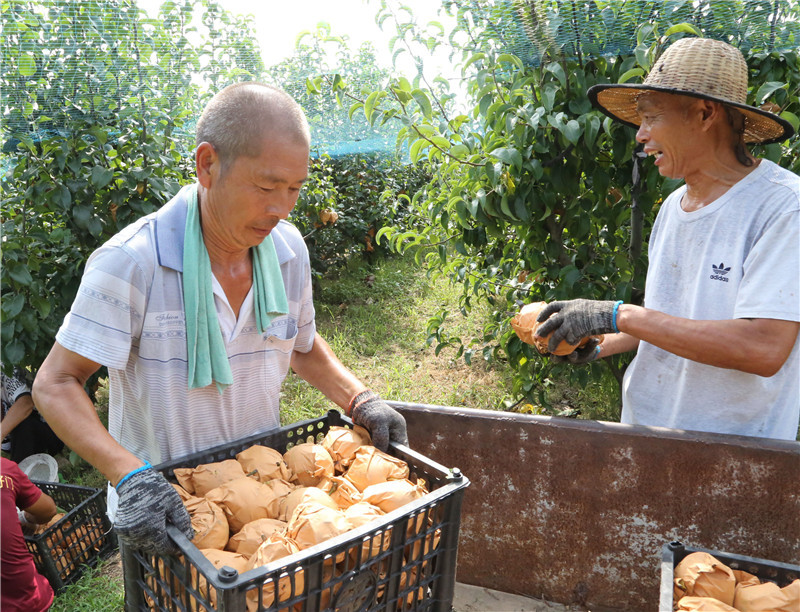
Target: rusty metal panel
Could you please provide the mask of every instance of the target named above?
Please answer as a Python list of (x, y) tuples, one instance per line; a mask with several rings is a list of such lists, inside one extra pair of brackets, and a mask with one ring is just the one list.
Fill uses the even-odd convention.
[(592, 421), (402, 403), (392, 403), (406, 418), (412, 448), (448, 467), (458, 467), (472, 481), (463, 503), (457, 575), (460, 582), (562, 603), (586, 605), (596, 612), (606, 610), (644, 611), (658, 609), (661, 546), (677, 539), (688, 545), (789, 563), (800, 563), (800, 443), (711, 434)]

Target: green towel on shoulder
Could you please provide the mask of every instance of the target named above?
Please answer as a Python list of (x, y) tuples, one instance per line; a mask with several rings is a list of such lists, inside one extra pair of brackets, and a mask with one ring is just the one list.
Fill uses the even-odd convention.
[[(214, 301), (211, 264), (202, 234), (196, 184), (188, 193), (188, 208), (185, 228), (183, 262), (183, 291), (186, 325), (188, 364), (188, 389), (201, 388), (215, 382), (220, 393), (233, 382), (233, 378)], [(263, 333), (276, 315), (288, 314), (288, 303), (273, 238), (270, 234), (262, 243), (252, 249), (254, 305), (258, 329)]]

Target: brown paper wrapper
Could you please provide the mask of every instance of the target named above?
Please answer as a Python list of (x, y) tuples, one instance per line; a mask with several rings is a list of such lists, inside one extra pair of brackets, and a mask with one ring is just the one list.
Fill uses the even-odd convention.
[(678, 601), (676, 611), (707, 612), (740, 612), (735, 608), (723, 603), (716, 599), (708, 597), (685, 596)]
[(213, 501), (202, 497), (189, 497), (184, 504), (190, 516), (195, 535), (191, 542), (199, 549), (214, 549), (221, 550), (225, 548), (230, 534), (229, 524), (223, 509)]
[(362, 446), (372, 444), (368, 434), (363, 435), (357, 431), (367, 432), (363, 428), (351, 429), (345, 427), (331, 426), (321, 442), (322, 446), (326, 449), (334, 461), (335, 470), (337, 474), (341, 474), (347, 470), (354, 458), (356, 451)]
[(265, 542), (275, 533), (280, 533), (286, 530), (287, 522), (276, 519), (264, 518), (245, 524), (239, 532), (230, 537), (225, 547), (226, 550), (239, 553), (249, 558), (254, 554), (261, 545)]
[[(287, 536), (295, 541), (302, 550), (321, 543), (351, 530), (351, 525), (342, 511), (311, 501), (307, 501), (296, 507), (287, 527)], [(336, 563), (341, 562), (344, 558), (344, 551), (336, 556)]]
[(733, 605), (736, 580), (732, 570), (709, 553), (701, 552), (695, 552), (688, 555), (674, 568), (674, 599), (679, 600), (684, 596), (707, 597), (716, 599), (729, 606)]
[(227, 482), (207, 493), (206, 498), (218, 504), (224, 511), (232, 533), (236, 533), (247, 523), (262, 518), (279, 518), (279, 501), (274, 492), (271, 488), (251, 478), (244, 476), (238, 479)]
[(274, 449), (260, 445), (254, 445), (236, 455), (236, 459), (241, 465), (244, 471), (248, 475), (254, 474), (262, 484), (274, 479), (280, 479), (286, 481), (290, 481), (294, 479), (294, 474), (289, 466), (285, 462), (281, 453)]
[(322, 479), (332, 477), (334, 473), (334, 465), (333, 460), (328, 452), (321, 444), (307, 443), (300, 443), (291, 448), (282, 456), (295, 475), (294, 481), (303, 486), (316, 486)]
[[(364, 489), (362, 500), (378, 507), (383, 511), (387, 513), (419, 499), (425, 495), (426, 491), (424, 487), (413, 483), (407, 479), (395, 480), (374, 484)], [(424, 514), (420, 514), (418, 517), (424, 519)]]
[(747, 572), (740, 570), (733, 569), (732, 571), (736, 580), (736, 587), (743, 586), (756, 585), (761, 584), (760, 579), (756, 576)]
[(733, 606), (741, 612), (796, 612), (800, 610), (800, 578), (781, 589), (777, 584), (767, 581), (760, 584), (737, 585)]
[(302, 503), (307, 502), (314, 502), (328, 507), (335, 510), (339, 509), (336, 503), (327, 493), (316, 487), (298, 487), (290, 493), (280, 500), (280, 511), (279, 518), (288, 522), (291, 518), (296, 507)]
[(238, 461), (230, 459), (219, 462), (198, 465), (194, 468), (175, 468), (174, 473), (179, 483), (186, 491), (195, 496), (202, 497), (209, 491), (227, 482), (243, 477), (245, 473)]
[[(212, 549), (201, 549), (200, 552), (219, 570), (224, 566), (228, 566), (236, 570), (241, 574), (247, 571), (247, 558), (237, 553), (222, 550)], [(198, 574), (194, 566), (191, 566), (192, 582), (198, 584), (198, 589), (211, 603), (214, 608), (216, 608), (217, 600), (217, 594), (216, 589), (210, 586), (205, 578), (202, 574)]]
[(414, 586), (417, 582), (418, 568), (414, 567), (401, 572), (399, 588), (401, 592), (410, 589), (404, 598), (399, 600), (397, 606), (397, 610), (414, 610), (422, 603), (425, 598), (425, 588), (421, 586), (414, 588)]
[[(375, 557), (383, 551), (388, 550), (391, 545), (392, 530), (389, 528), (385, 531), (371, 533), (368, 537), (363, 540), (361, 547), (361, 558), (358, 558), (359, 549), (353, 548), (350, 552), (352, 563), (355, 565)], [(385, 514), (380, 508), (366, 502), (359, 502), (345, 509), (344, 514), (350, 525), (351, 529), (356, 529), (379, 519)]]
[[(302, 569), (291, 573), (284, 573), (279, 577), (277, 586), (273, 580), (267, 580), (261, 588), (263, 606), (270, 607), (275, 602), (276, 594), (279, 603), (287, 600), (302, 593), (304, 588), (304, 575)], [(265, 542), (259, 548), (250, 558), (249, 569), (263, 566), (301, 551), (297, 543), (281, 533), (275, 533)], [(258, 609), (258, 590), (252, 590), (247, 593), (246, 599), (248, 612), (253, 612)]]
[(362, 499), (362, 494), (352, 482), (343, 477), (333, 477), (331, 480), (331, 486), (328, 493), (331, 498), (340, 509), (345, 509), (361, 501)]
[[(540, 324), (536, 320), (543, 308), (547, 305), (546, 302), (536, 302), (524, 306), (521, 310), (510, 322), (511, 327), (522, 341), (535, 347), (541, 354), (551, 354), (548, 347), (550, 335), (543, 337), (534, 336)], [(581, 340), (578, 344), (572, 344), (562, 341), (557, 348), (552, 354), (562, 356), (570, 354), (576, 349), (584, 345), (594, 338), (602, 341), (603, 336), (591, 336)]]
[(362, 446), (356, 452), (353, 460), (344, 477), (355, 485), (358, 490), (363, 492), (368, 486), (392, 480), (400, 480), (408, 478), (409, 474), (408, 465), (400, 459), (383, 452), (372, 446)]

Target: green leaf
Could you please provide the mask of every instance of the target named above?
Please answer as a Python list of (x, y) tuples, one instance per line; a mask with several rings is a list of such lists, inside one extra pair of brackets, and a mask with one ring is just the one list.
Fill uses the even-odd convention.
[(576, 145), (581, 135), (581, 126), (577, 120), (572, 119), (567, 122), (563, 127), (561, 131), (569, 142), (574, 145)]
[(23, 76), (29, 77), (34, 75), (36, 71), (36, 62), (32, 53), (26, 53), (18, 57), (18, 72)]
[(414, 141), (411, 145), (409, 150), (409, 154), (412, 162), (416, 163), (422, 150), (431, 144), (429, 141), (423, 138), (421, 138)]
[(517, 149), (509, 147), (501, 147), (490, 152), (490, 155), (509, 165), (512, 165), (519, 170), (521, 170), (522, 164), (522, 157), (520, 153)]
[(786, 84), (779, 82), (775, 82), (773, 81), (764, 83), (758, 90), (755, 96), (755, 104), (760, 105), (775, 91), (782, 88), (786, 87)]
[(11, 297), (4, 296), (2, 304), (2, 311), (6, 314), (6, 318), (11, 319), (17, 316), (21, 311), (25, 304), (25, 297), (21, 294), (17, 294)]
[(503, 63), (511, 63), (518, 67), (521, 71), (524, 67), (522, 61), (517, 57), (511, 54), (505, 53), (499, 55), (496, 61), (498, 64)]
[(794, 128), (796, 132), (800, 131), (800, 118), (796, 115), (788, 111), (784, 111), (780, 113), (780, 117), (790, 122), (790, 123)]
[(664, 36), (668, 37), (676, 33), (686, 33), (691, 34), (698, 37), (703, 37), (703, 33), (691, 24), (684, 22), (673, 26), (666, 30)]
[(430, 100), (425, 92), (420, 89), (416, 89), (412, 91), (412, 95), (417, 102), (425, 118), (431, 119), (430, 118), (432, 114), (432, 109)]
[(641, 68), (634, 68), (627, 71), (619, 77), (618, 83), (625, 83), (635, 77), (640, 77), (645, 75), (645, 71)]
[(367, 120), (370, 124), (374, 124), (374, 119), (373, 117), (376, 105), (379, 101), (387, 95), (385, 91), (375, 91), (369, 95), (364, 105), (364, 113)]
[(19, 262), (9, 262), (7, 266), (9, 274), (13, 280), (22, 285), (27, 286), (33, 281), (32, 277), (27, 267), (23, 264)]
[(33, 307), (37, 310), (41, 318), (44, 319), (50, 314), (52, 306), (50, 301), (44, 297), (38, 296), (31, 296), (31, 303)]
[(359, 109), (363, 108), (364, 104), (360, 101), (355, 103), (350, 107), (348, 114), (348, 118), (352, 121), (353, 120), (353, 116)]
[(570, 264), (562, 269), (560, 275), (562, 281), (566, 286), (567, 288), (571, 290), (573, 286), (582, 276), (581, 272), (574, 265)]
[(479, 52), (471, 56), (467, 62), (463, 64), (461, 72), (463, 76), (465, 74), (468, 67), (477, 62), (486, 59), (486, 53)]
[(587, 122), (584, 131), (584, 141), (588, 147), (593, 148), (598, 134), (601, 123), (600, 119), (595, 116), (591, 116)]
[(113, 179), (114, 175), (113, 171), (98, 165), (93, 167), (91, 174), (91, 181), (98, 190), (104, 188)]
[(24, 344), (15, 338), (3, 347), (3, 359), (5, 363), (16, 364), (20, 363), (23, 359), (25, 355), (25, 351)]

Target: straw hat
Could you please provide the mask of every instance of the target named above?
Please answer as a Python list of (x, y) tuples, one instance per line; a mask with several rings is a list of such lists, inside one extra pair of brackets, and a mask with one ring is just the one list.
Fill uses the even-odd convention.
[(746, 143), (757, 143), (764, 144), (781, 141), (792, 136), (794, 132), (792, 125), (775, 114), (746, 104), (748, 70), (744, 57), (738, 49), (724, 42), (706, 38), (692, 38), (679, 39), (663, 53), (642, 84), (611, 84), (595, 85), (588, 90), (589, 99), (594, 106), (610, 117), (632, 127), (638, 128), (640, 123), (636, 107), (637, 97), (647, 91), (658, 91), (691, 96), (723, 103), (740, 111), (745, 117), (744, 139)]

